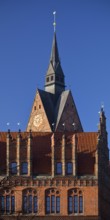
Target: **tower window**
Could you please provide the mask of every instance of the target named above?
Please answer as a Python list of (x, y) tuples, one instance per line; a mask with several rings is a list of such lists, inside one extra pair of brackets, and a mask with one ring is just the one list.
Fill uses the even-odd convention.
[(56, 174), (61, 175), (62, 173), (62, 163), (61, 162), (57, 162), (56, 167)]
[(54, 191), (54, 189), (50, 189), (49, 192), (47, 189), (46, 194), (46, 214), (56, 213), (60, 213), (60, 195), (58, 189), (56, 192), (56, 188)]
[(36, 110), (36, 106), (34, 106), (34, 110)]
[(41, 105), (39, 105), (39, 109), (41, 109)]
[(46, 81), (49, 82), (49, 77), (47, 77)]
[(53, 81), (53, 76), (51, 76), (51, 81)]

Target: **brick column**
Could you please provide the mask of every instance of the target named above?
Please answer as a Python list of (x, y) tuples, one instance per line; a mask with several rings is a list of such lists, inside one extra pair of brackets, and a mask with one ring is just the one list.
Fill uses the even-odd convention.
[(28, 138), (27, 152), (27, 156), (28, 168), (28, 176), (32, 175), (32, 162), (31, 153), (32, 139), (32, 135), (30, 130)]
[(72, 157), (73, 171), (73, 176), (76, 176), (77, 174), (77, 137), (75, 133), (72, 138)]
[(20, 173), (20, 165), (21, 167), (20, 160), (20, 148), (21, 136), (20, 129), (17, 136), (17, 157), (16, 155), (17, 160), (16, 158), (17, 164), (17, 174), (19, 177)]
[(56, 176), (55, 175), (55, 135), (53, 134), (51, 138), (51, 156), (52, 154), (51, 159), (51, 169), (52, 177)]
[(9, 176), (10, 163), (9, 158), (9, 154), (10, 140), (10, 130), (8, 130), (7, 136), (6, 149), (6, 175)]
[(63, 133), (62, 140), (62, 175), (65, 176), (65, 135)]

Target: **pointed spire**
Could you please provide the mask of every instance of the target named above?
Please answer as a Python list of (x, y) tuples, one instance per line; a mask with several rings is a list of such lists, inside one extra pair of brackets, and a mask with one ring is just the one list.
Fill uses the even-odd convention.
[(58, 49), (56, 35), (56, 11), (53, 12), (54, 17), (54, 21), (53, 23), (54, 29), (54, 33), (52, 45), (50, 60), (49, 65), (46, 76), (45, 85), (45, 91), (49, 92), (56, 95), (58, 97), (65, 89), (65, 79), (64, 75), (60, 62)]
[(99, 127), (98, 132), (99, 130), (100, 135), (106, 136), (107, 135), (106, 126), (106, 119), (104, 110), (104, 106), (101, 106), (101, 109), (99, 113), (100, 113), (99, 123)]
[(60, 95), (65, 89), (65, 79), (64, 75), (60, 62), (58, 48), (57, 44), (56, 33), (54, 32), (53, 40), (52, 45), (50, 60), (49, 65), (46, 76), (45, 85), (45, 91), (55, 94)]
[(50, 62), (51, 62), (54, 69), (54, 71), (55, 71), (57, 67), (60, 62), (59, 57), (58, 49), (56, 37), (56, 33), (54, 31), (54, 35), (53, 40), (51, 53)]
[(106, 126), (106, 119), (104, 110), (104, 106), (102, 104), (100, 114), (100, 123)]

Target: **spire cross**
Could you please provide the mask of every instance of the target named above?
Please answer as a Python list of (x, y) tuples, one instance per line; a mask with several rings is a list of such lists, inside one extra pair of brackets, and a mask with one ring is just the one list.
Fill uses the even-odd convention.
[(56, 11), (53, 12), (54, 20), (53, 24), (54, 28), (54, 33), (56, 30)]

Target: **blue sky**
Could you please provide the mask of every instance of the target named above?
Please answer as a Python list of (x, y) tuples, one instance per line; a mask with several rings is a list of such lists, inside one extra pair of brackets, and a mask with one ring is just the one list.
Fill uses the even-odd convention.
[(20, 127), (23, 132), (26, 128), (37, 87), (38, 88), (44, 89), (44, 81), (49, 62), (53, 36), (53, 11), (57, 12), (56, 20), (57, 26), (56, 30), (59, 52), (62, 66), (66, 79), (67, 90), (71, 88), (78, 111), (82, 123), (85, 131), (97, 131), (97, 124), (99, 120), (99, 116), (98, 112), (100, 109), (101, 103), (104, 104), (107, 121), (107, 130), (110, 135), (110, 53), (110, 1), (104, 0), (18, 0), (0, 0), (0, 130), (5, 131), (8, 129), (7, 122), (10, 122), (10, 129), (16, 131), (20, 128), (18, 128), (17, 122), (21, 123)]

